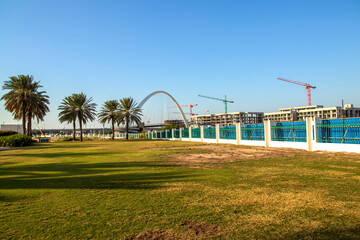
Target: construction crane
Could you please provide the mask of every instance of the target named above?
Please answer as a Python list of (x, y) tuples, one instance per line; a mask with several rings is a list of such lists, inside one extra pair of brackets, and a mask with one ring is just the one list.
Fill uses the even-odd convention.
[(299, 82), (297, 81), (293, 81), (282, 78), (276, 78), (279, 80), (285, 81), (291, 83), (297, 84), (298, 85), (305, 86), (305, 87), (307, 90), (308, 101), (308, 105), (311, 106), (311, 88), (314, 89), (317, 87), (313, 86), (309, 85), (311, 84)]
[[(194, 116), (199, 114), (187, 113), (186, 112), (183, 114), (193, 116)], [(182, 114), (179, 112), (172, 112), (175, 114)]]
[(224, 102), (225, 109), (225, 113), (227, 113), (227, 103), (234, 103), (234, 101), (227, 100), (226, 96), (225, 94), (225, 99), (223, 99), (212, 97), (201, 95), (200, 94), (197, 96), (207, 98), (220, 101)]
[[(196, 106), (198, 106), (198, 104), (189, 104), (185, 105), (181, 105), (180, 107), (189, 107), (190, 109), (190, 115), (193, 116), (194, 116), (193, 111), (192, 113), (192, 108)], [(170, 108), (177, 108), (177, 106), (170, 106), (172, 107), (167, 107)]]

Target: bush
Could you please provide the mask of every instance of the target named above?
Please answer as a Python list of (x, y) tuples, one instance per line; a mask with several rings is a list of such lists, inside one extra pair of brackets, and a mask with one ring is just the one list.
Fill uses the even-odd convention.
[(0, 136), (9, 136), (17, 134), (17, 132), (9, 130), (0, 130)]
[(30, 146), (32, 143), (32, 138), (28, 136), (20, 134), (14, 134), (16, 135), (4, 136), (0, 137), (0, 146), (3, 147), (17, 147)]

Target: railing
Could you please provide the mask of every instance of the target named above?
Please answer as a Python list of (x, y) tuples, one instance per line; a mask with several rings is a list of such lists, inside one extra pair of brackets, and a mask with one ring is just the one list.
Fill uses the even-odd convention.
[(216, 128), (214, 127), (207, 127), (209, 128), (204, 128), (204, 138), (209, 139), (216, 139)]
[(220, 130), (220, 139), (229, 139), (236, 140), (236, 126), (229, 126), (227, 127), (221, 127)]
[(241, 127), (241, 139), (244, 140), (253, 140), (264, 141), (265, 139), (265, 133), (264, 124), (248, 124), (250, 125), (245, 125)]
[(180, 130), (178, 129), (174, 129), (174, 138), (180, 138)]
[(189, 129), (182, 129), (181, 133), (182, 131), (181, 135), (183, 135), (180, 137), (185, 138), (189, 138)]
[(356, 144), (360, 144), (360, 118), (349, 118), (351, 119), (321, 120), (317, 123), (317, 141), (323, 143), (335, 143)]
[(271, 126), (271, 136), (273, 141), (282, 141), (301, 142), (305, 142), (307, 141), (306, 130), (306, 121), (300, 121), (298, 122), (294, 122), (276, 123), (275, 125)]
[(191, 137), (194, 138), (201, 138), (201, 129), (199, 128), (193, 128), (195, 129), (191, 129)]

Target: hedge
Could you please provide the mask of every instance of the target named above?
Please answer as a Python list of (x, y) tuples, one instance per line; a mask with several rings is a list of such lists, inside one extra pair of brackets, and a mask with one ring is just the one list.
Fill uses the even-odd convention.
[(28, 136), (20, 134), (16, 134), (14, 135), (8, 136), (4, 136), (0, 137), (0, 147), (17, 147), (30, 146), (32, 143), (32, 138)]
[(0, 130), (0, 136), (8, 136), (17, 134), (17, 132), (9, 130)]

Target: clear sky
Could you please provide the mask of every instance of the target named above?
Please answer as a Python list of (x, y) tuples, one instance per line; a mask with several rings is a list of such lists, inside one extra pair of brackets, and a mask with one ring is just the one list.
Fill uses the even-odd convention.
[[(46, 128), (62, 126), (57, 121), (57, 108), (63, 98), (73, 93), (84, 92), (100, 105), (107, 100), (131, 96), (139, 102), (148, 94), (157, 90), (169, 91), (181, 104), (200, 104), (195, 111), (203, 115), (208, 110), (212, 113), (223, 112), (223, 103), (198, 97), (198, 93), (221, 98), (225, 94), (236, 103), (229, 105), (229, 111), (257, 111), (270, 112), (282, 107), (301, 106), (307, 105), (306, 91), (303, 87), (275, 80), (279, 77), (309, 83), (318, 87), (312, 91), (313, 103), (328, 106), (341, 106), (341, 100), (360, 106), (360, 0), (274, 1), (241, 0), (229, 1), (220, 0), (174, 1), (165, 0), (123, 1), (36, 1), (0, 0), (0, 74), (1, 86), (11, 75), (30, 74), (42, 84), (50, 97), (51, 111), (46, 118), (45, 124)], [(5, 111), (0, 101), (0, 123), (14, 123), (11, 114)]]

